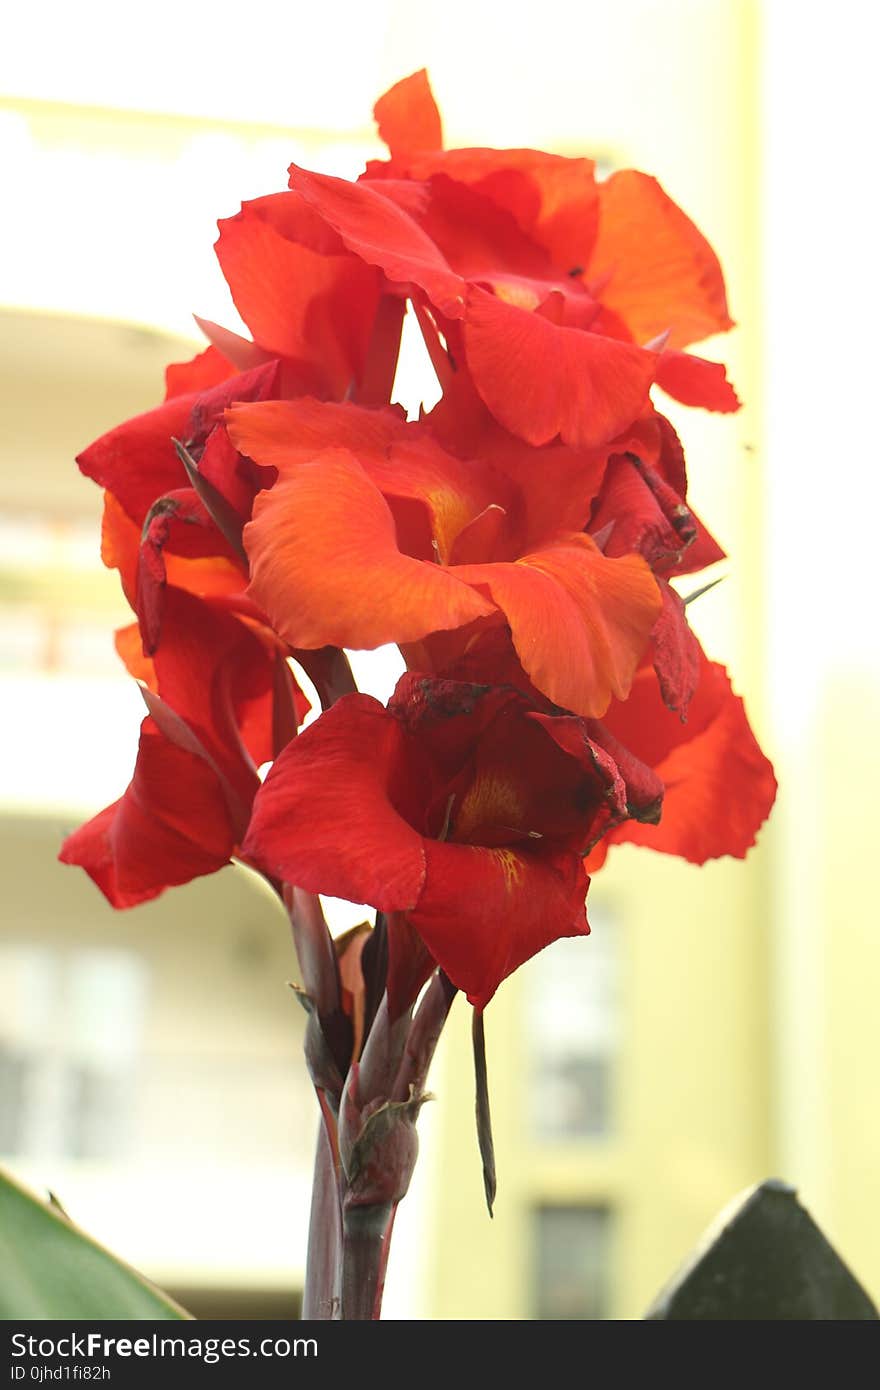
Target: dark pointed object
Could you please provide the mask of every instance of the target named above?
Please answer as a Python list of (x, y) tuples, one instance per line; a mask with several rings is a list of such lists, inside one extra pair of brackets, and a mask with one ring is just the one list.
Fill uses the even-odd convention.
[(242, 540), (243, 520), (218, 489), (202, 475), (195, 460), (181, 441), (172, 439), (175, 450), (186, 472), (189, 481), (208, 513), (244, 568), (248, 570), (248, 560)]
[(722, 574), (701, 586), (684, 597), (683, 601), (686, 606), (709, 592), (722, 582), (727, 576)]
[(491, 1218), (497, 1189), (497, 1182), (489, 1100), (484, 1028), (482, 1010), (474, 1009), (472, 1031), (476, 1089), (476, 1114), (477, 1134), (483, 1169), (484, 1186), (488, 1210)]
[(646, 1319), (713, 1320), (878, 1320), (877, 1309), (798, 1199), (795, 1189), (773, 1178), (746, 1192), (722, 1213), (689, 1260), (662, 1291), (646, 1314)]

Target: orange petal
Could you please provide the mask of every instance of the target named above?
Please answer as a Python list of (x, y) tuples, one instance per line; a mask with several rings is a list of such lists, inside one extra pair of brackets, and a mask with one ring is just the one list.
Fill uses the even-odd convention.
[(380, 137), (388, 147), (392, 158), (405, 157), (412, 152), (442, 149), (442, 124), (425, 69), (421, 69), (394, 85), (376, 102), (373, 112)]
[(152, 659), (144, 655), (138, 623), (134, 623), (117, 630), (114, 637), (114, 643), (117, 653), (128, 671), (134, 678), (142, 682), (150, 689), (157, 691), (157, 683), (154, 663)]
[[(347, 403), (318, 402), (307, 397), (296, 401), (268, 402), (259, 410), (233, 408), (228, 417), (229, 433), (239, 451), (263, 465), (273, 465), (282, 477), (327, 448), (345, 448), (354, 454), (372, 482), (386, 498), (401, 498), (423, 503), (430, 515), (432, 537), (441, 563), (447, 563), (458, 534), (491, 505), (506, 502), (505, 482), (473, 463), (466, 463), (445, 451), (420, 425), (407, 423), (396, 409), (370, 409)], [(428, 552), (421, 558), (432, 559), (429, 539)]]
[(251, 596), (269, 616), (276, 630), (294, 647), (314, 648), (329, 645), (372, 649), (387, 642), (414, 642), (434, 631), (455, 628), (494, 611), (492, 605), (442, 567), (400, 553), (393, 516), (386, 501), (352, 453), (336, 449), (304, 463), (256, 499), (253, 521), (245, 528), (244, 539), (251, 562)]
[(602, 717), (613, 696), (625, 700), (641, 655), (663, 604), (656, 583), (647, 565), (638, 555), (606, 559), (587, 535), (578, 533), (512, 563), (456, 567), (453, 572), (468, 582), (485, 586), (510, 623), (514, 646), (524, 669), (535, 686), (559, 706), (584, 716)]
[(625, 169), (599, 184), (600, 219), (597, 240), (587, 269), (591, 282), (603, 281), (599, 294), (603, 303), (623, 319), (636, 342), (646, 342), (669, 330), (669, 347), (678, 348), (734, 326), (728, 312), (722, 271), (714, 251), (697, 227), (669, 197), (655, 179), (635, 171)]
[(393, 443), (405, 439), (407, 432), (406, 420), (400, 407), (368, 408), (348, 403), (325, 402), (307, 396), (294, 400), (260, 402), (256, 410), (249, 405), (234, 404), (226, 414), (226, 423), (229, 436), (238, 451), (261, 465), (275, 467), (282, 476), (292, 468), (329, 448), (347, 449), (360, 455), (371, 456), (384, 453)]
[(136, 609), (137, 595), (137, 579), (142, 529), (135, 523), (110, 491), (105, 489), (101, 536), (101, 559), (106, 568), (118, 570), (124, 594), (132, 610)]

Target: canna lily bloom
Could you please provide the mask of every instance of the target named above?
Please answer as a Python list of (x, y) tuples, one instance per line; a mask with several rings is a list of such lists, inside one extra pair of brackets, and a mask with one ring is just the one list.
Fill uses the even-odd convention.
[(252, 571), (249, 595), (292, 648), (373, 647), (392, 641), (404, 646), (409, 665), (423, 666), (424, 646), (434, 635), (459, 630), (464, 644), (482, 627), (508, 623), (521, 664), (534, 685), (555, 704), (584, 716), (601, 716), (613, 696), (622, 700), (663, 605), (657, 585), (641, 555), (607, 558), (584, 529), (601, 472), (595, 457), (566, 455), (569, 493), (556, 517), (539, 496), (546, 487), (536, 457), (534, 471), (516, 476), (478, 458), (462, 461), (444, 450), (421, 423), (405, 421), (398, 412), (303, 400), (233, 407), (226, 424), (235, 447), (261, 465), (277, 469), (278, 482), (257, 497), (244, 537)]
[(125, 629), (116, 637), (119, 651), (132, 673), (141, 678), (149, 716), (143, 722), (133, 781), (120, 799), (66, 838), (60, 860), (83, 866), (114, 907), (124, 908), (155, 897), (165, 888), (217, 870), (230, 861), (246, 832), (252, 801), (260, 782), (256, 767), (272, 758), (293, 734), (308, 705), (296, 687), (277, 644), (266, 631), (243, 623), (216, 603), (172, 587), (167, 592), (162, 640), (151, 659), (143, 656), (137, 627)]
[[(688, 403), (729, 411), (739, 404), (720, 365), (683, 353), (679, 347), (730, 325), (720, 267), (708, 243), (654, 181), (629, 171), (599, 183), (592, 162), (523, 151), (441, 150), (440, 121), (423, 73), (387, 92), (376, 108), (380, 131), (391, 146), (389, 163), (372, 162), (356, 184), (291, 166), (289, 201), (279, 194), (249, 211), (250, 220), (271, 224), (273, 251), (266, 253), (269, 267), (280, 250), (293, 258), (330, 245), (348, 252), (354, 263), (378, 275), (377, 287), (384, 301), (412, 300), (444, 388), (457, 365), (465, 364), (482, 399), (504, 428), (536, 446), (557, 438), (579, 447), (601, 446), (625, 428), (645, 408), (653, 381)], [(261, 279), (261, 297), (286, 324), (287, 287), (273, 301)], [(365, 335), (375, 318), (354, 300), (349, 319)], [(236, 279), (244, 274), (230, 263), (224, 267), (244, 317), (249, 320)], [(349, 357), (353, 386), (363, 370)], [(382, 394), (358, 392), (358, 399), (379, 402)], [(260, 264), (256, 239), (247, 264)]]
[(390, 160), (369, 162), (366, 177), (423, 182), (440, 175), (486, 197), (576, 282), (598, 287), (604, 314), (621, 320), (634, 341), (647, 341), (668, 332), (670, 348), (680, 349), (733, 325), (728, 312), (723, 277), (717, 257), (700, 232), (651, 177), (629, 169), (599, 180), (593, 161), (530, 150), (443, 149), (442, 122), (424, 69), (394, 85), (373, 108), (380, 136), (389, 149)]
[[(706, 337), (732, 328), (720, 264), (708, 241), (654, 179), (631, 169), (598, 180), (594, 161), (529, 150), (443, 149), (441, 120), (424, 69), (394, 85), (377, 103), (374, 111), (380, 135), (389, 148), (390, 160), (369, 162), (364, 178), (427, 185), (439, 203), (427, 216), (439, 228), (438, 243), (469, 260), (478, 246), (466, 201), (458, 208), (454, 200), (466, 189), (494, 205), (498, 232), (509, 217), (555, 270), (554, 294), (565, 304), (564, 322), (661, 350), (656, 379), (676, 399), (718, 410), (736, 409), (737, 402), (720, 365), (684, 355), (680, 350)], [(505, 267), (493, 289), (503, 301), (535, 309), (543, 297), (541, 281), (530, 285), (522, 266), (505, 256)], [(598, 306), (590, 310), (579, 291), (585, 287)]]
[[(368, 902), (391, 917), (389, 993), (394, 1011), (404, 1008), (436, 962), (477, 1007), (485, 1006), (505, 976), (557, 937), (586, 933), (584, 854), (609, 827), (634, 814), (656, 819), (661, 791), (659, 779), (620, 750), (621, 763), (578, 717), (544, 715), (515, 691), (408, 674), (403, 676), (387, 709), (367, 695), (348, 695), (286, 747), (257, 795), (243, 853), (266, 873), (304, 888)], [(424, 969), (415, 969), (412, 934), (423, 944)]]

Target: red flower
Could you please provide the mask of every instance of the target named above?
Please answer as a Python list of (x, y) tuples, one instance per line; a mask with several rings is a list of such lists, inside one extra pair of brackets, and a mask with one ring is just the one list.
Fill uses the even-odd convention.
[(272, 758), (292, 735), (305, 707), (276, 645), (268, 634), (244, 624), (218, 606), (175, 588), (168, 588), (163, 638), (150, 662), (140, 656), (136, 630), (121, 633), (120, 648), (137, 675), (145, 680), (144, 692), (150, 715), (143, 723), (134, 777), (123, 797), (68, 837), (61, 851), (61, 861), (83, 866), (115, 907), (127, 907), (155, 896), (165, 888), (214, 871), (228, 862), (245, 835), (253, 798), (259, 785), (256, 767)]
[[(428, 338), (441, 331), (448, 366), (438, 365), (442, 384), (454, 364), (465, 364), (482, 399), (503, 426), (534, 445), (556, 438), (588, 448), (610, 440), (644, 409), (654, 380), (683, 400), (725, 411), (738, 405), (721, 367), (678, 350), (695, 339), (730, 327), (719, 263), (704, 238), (654, 181), (631, 170), (597, 182), (592, 162), (520, 150), (441, 150), (439, 118), (423, 72), (392, 89), (376, 106), (380, 130), (391, 143), (391, 162), (372, 162), (357, 184), (290, 166), (290, 194), (259, 200), (223, 226), (218, 250), (239, 308), (260, 343), (300, 365), (299, 388), (338, 399), (346, 386), (370, 404), (389, 398), (403, 300), (411, 297)], [(309, 380), (305, 339), (314, 353), (326, 340), (347, 345), (336, 373)], [(367, 278), (354, 289), (342, 278), (356, 273)]]
[(576, 493), (562, 500), (556, 520), (529, 501), (542, 485), (538, 456), (530, 479), (474, 459), (461, 461), (441, 448), (422, 424), (405, 422), (397, 413), (302, 401), (234, 408), (229, 417), (229, 435), (243, 453), (278, 470), (278, 483), (258, 498), (244, 538), (251, 564), (251, 595), (292, 647), (374, 647), (386, 642), (418, 644), (435, 634), (461, 628), (465, 644), (475, 623), (508, 623), (523, 667), (535, 685), (555, 703), (582, 715), (601, 715), (613, 695), (623, 698), (662, 603), (646, 563), (636, 554), (608, 560), (584, 530), (597, 477), (596, 460), (586, 456), (568, 460)]
[[(395, 1007), (406, 1008), (435, 962), (482, 1007), (509, 971), (557, 936), (585, 931), (583, 855), (598, 864), (608, 843), (628, 839), (694, 860), (747, 851), (772, 802), (776, 784), (722, 668), (706, 661), (671, 581), (721, 558), (720, 548), (688, 506), (683, 452), (673, 429), (648, 400), (654, 382), (686, 402), (727, 411), (738, 404), (721, 367), (682, 351), (695, 340), (731, 326), (720, 268), (709, 244), (654, 180), (629, 170), (598, 180), (592, 162), (521, 150), (443, 150), (440, 119), (423, 72), (392, 88), (375, 107), (391, 159), (372, 162), (356, 184), (291, 167), (289, 191), (251, 202), (221, 224), (217, 255), (253, 341), (205, 323), (211, 345), (191, 362), (168, 369), (166, 403), (107, 434), (79, 457), (82, 470), (106, 489), (102, 555), (118, 572), (138, 621), (116, 638), (125, 665), (143, 683), (148, 706), (134, 778), (124, 797), (68, 839), (61, 857), (86, 867), (113, 903), (123, 907), (245, 854), (275, 879), (372, 903), (389, 918), (389, 990)], [(348, 688), (338, 647), (375, 647), (398, 642), (410, 668), (388, 707), (351, 694), (293, 741), (304, 707), (286, 658), (299, 656), (327, 704)], [(388, 407), (406, 301), (411, 301), (444, 394), (437, 408), (417, 423)], [(277, 759), (262, 788), (256, 767)]]
[(603, 181), (596, 178), (594, 161), (529, 150), (443, 149), (441, 122), (424, 70), (396, 84), (377, 103), (373, 114), (392, 158), (387, 163), (372, 161), (365, 172), (368, 179), (406, 179), (423, 183), (441, 176), (485, 198), (513, 221), (520, 232), (545, 253), (550, 264), (576, 287), (587, 286), (602, 304), (602, 319), (609, 328), (615, 318), (633, 341), (645, 343), (668, 333), (668, 347), (675, 350), (732, 327), (720, 265), (708, 242), (653, 178), (631, 170), (616, 172)]
[(431, 957), (480, 1008), (510, 972), (553, 939), (588, 931), (583, 907), (587, 884), (581, 856), (607, 828), (634, 813), (656, 818), (661, 785), (648, 771), (625, 758), (623, 769), (580, 719), (540, 714), (514, 691), (404, 675), (387, 710), (368, 695), (347, 696), (290, 744), (278, 759), (257, 796), (244, 853), (264, 871), (304, 888), (368, 902), (392, 916), (390, 995), (411, 994), (425, 976), (415, 972), (407, 928), (417, 933)]
[[(115, 906), (127, 907), (226, 864), (243, 837), (258, 779), (256, 769), (284, 745), (309, 707), (286, 667), (286, 650), (243, 596), (248, 576), (240, 536), (258, 487), (272, 478), (231, 448), (221, 417), (232, 399), (261, 399), (276, 387), (277, 364), (268, 364), (241, 375), (212, 347), (191, 362), (170, 370), (167, 402), (101, 437), (78, 457), (81, 470), (106, 488), (102, 548), (104, 563), (119, 570), (123, 588), (139, 622), (117, 633), (117, 648), (130, 673), (142, 682), (150, 714), (143, 724), (134, 777), (123, 797), (66, 839), (61, 859), (84, 866)], [(192, 468), (188, 473), (174, 440), (183, 443)]]

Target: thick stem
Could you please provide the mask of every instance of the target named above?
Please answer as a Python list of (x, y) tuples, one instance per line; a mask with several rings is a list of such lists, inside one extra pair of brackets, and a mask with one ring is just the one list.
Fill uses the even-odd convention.
[(349, 1206), (343, 1214), (342, 1293), (341, 1317), (346, 1320), (375, 1320), (380, 1317), (392, 1228), (397, 1203), (385, 1203), (375, 1205)]
[(303, 1319), (318, 1320), (335, 1320), (341, 1316), (342, 1227), (336, 1161), (326, 1124), (322, 1121), (318, 1135), (311, 1205), (307, 1265), (302, 1314)]

